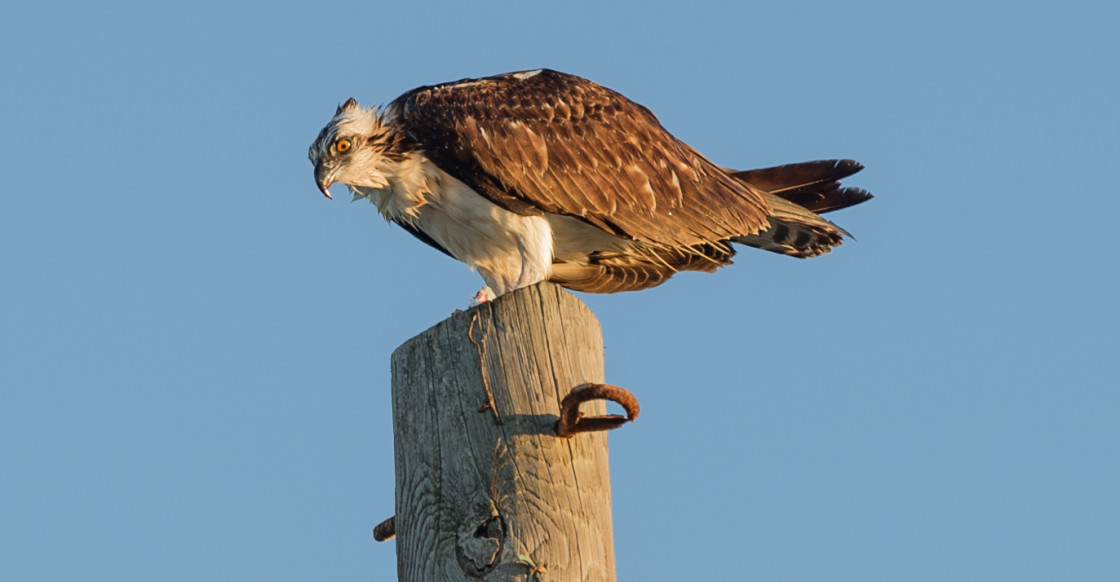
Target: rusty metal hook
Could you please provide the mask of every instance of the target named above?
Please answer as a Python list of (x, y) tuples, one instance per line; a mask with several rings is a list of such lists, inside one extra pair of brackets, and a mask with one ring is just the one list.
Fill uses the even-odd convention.
[[(603, 431), (614, 429), (637, 418), (639, 413), (639, 405), (635, 396), (626, 389), (611, 385), (591, 383), (585, 383), (575, 388), (562, 400), (559, 418), (555, 425), (555, 433), (562, 438), (569, 438), (579, 432)], [(592, 400), (610, 400), (622, 406), (627, 416), (609, 415), (594, 417), (583, 417), (579, 411), (580, 404)]]
[(373, 536), (376, 541), (380, 542), (384, 542), (394, 538), (396, 534), (395, 529), (395, 516), (392, 516), (376, 526), (373, 530)]

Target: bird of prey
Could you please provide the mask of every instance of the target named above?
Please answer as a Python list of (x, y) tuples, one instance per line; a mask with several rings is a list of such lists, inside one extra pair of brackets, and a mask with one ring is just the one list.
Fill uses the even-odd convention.
[(407, 92), (383, 108), (363, 108), (352, 98), (342, 104), (308, 151), (318, 187), (328, 199), (331, 184), (345, 183), (356, 198), (367, 198), (386, 219), (477, 271), (487, 285), (471, 303), (476, 303), (547, 280), (577, 291), (607, 293), (644, 289), (661, 284), (682, 270), (711, 272), (731, 262), (736, 243), (800, 258), (816, 257), (841, 244), (846, 232), (818, 214), (865, 202), (872, 195), (863, 189), (841, 186), (839, 181), (863, 168), (852, 160), (826, 160), (744, 171), (721, 168), (664, 129), (651, 111), (614, 91), (583, 78), (544, 68), (422, 87)]

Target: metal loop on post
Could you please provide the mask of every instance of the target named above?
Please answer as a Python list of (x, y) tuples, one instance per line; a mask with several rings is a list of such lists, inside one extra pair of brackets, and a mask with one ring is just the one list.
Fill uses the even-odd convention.
[[(603, 431), (617, 428), (626, 423), (634, 421), (639, 413), (639, 405), (635, 396), (627, 390), (613, 385), (586, 383), (575, 388), (562, 400), (560, 415), (555, 427), (556, 435), (562, 438), (568, 438), (580, 432)], [(626, 412), (626, 416), (616, 415), (609, 415), (593, 417), (583, 417), (579, 411), (579, 405), (592, 400), (608, 400), (621, 405)]]
[(395, 537), (395, 516), (392, 516), (376, 526), (373, 530), (373, 536), (376, 541), (381, 542), (387, 541)]

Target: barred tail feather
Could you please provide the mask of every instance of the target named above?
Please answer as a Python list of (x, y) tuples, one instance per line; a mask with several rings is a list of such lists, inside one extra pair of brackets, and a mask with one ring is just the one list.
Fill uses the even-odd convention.
[(729, 175), (755, 189), (765, 192), (764, 197), (772, 209), (769, 227), (755, 234), (734, 238), (734, 242), (778, 253), (801, 258), (815, 257), (828, 252), (834, 247), (839, 246), (848, 233), (818, 214), (853, 206), (873, 197), (867, 190), (842, 186), (840, 180), (860, 171), (864, 166), (852, 160), (821, 160), (746, 171), (730, 171)]
[(738, 243), (773, 252), (801, 258), (809, 258), (830, 252), (833, 248), (842, 244), (844, 236), (850, 236), (846, 231), (808, 209), (773, 195), (767, 194), (766, 198), (772, 209), (769, 228), (752, 235), (737, 237), (731, 240)]

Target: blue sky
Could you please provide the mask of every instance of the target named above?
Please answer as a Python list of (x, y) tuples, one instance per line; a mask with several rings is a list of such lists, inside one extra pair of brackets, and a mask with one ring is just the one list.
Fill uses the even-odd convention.
[(878, 197), (832, 217), (859, 239), (820, 259), (803, 262), (749, 250), (716, 275), (686, 274), (655, 290), (611, 296), (582, 296), (603, 323), (608, 381), (632, 389), (642, 401), (642, 419), (610, 436), (616, 553), (621, 580), (1120, 580), (1120, 400), (1114, 373), (1117, 350), (1116, 161), (1120, 156), (1115, 3), (722, 3), (391, 3), (188, 3), (22, 4), (6, 8), (0, 28), (0, 169), (0, 579), (25, 581), (393, 579), (396, 548), (371, 540), (371, 527), (394, 512), (388, 357), (394, 348), (462, 306), (481, 284), (475, 274), (382, 221), (366, 203), (326, 202), (314, 187), (306, 148), (340, 101), (385, 102), (416, 85), (544, 66), (590, 77), (649, 106), (666, 127), (720, 164), (742, 168), (835, 157), (857, 158), (868, 167), (852, 180)]

